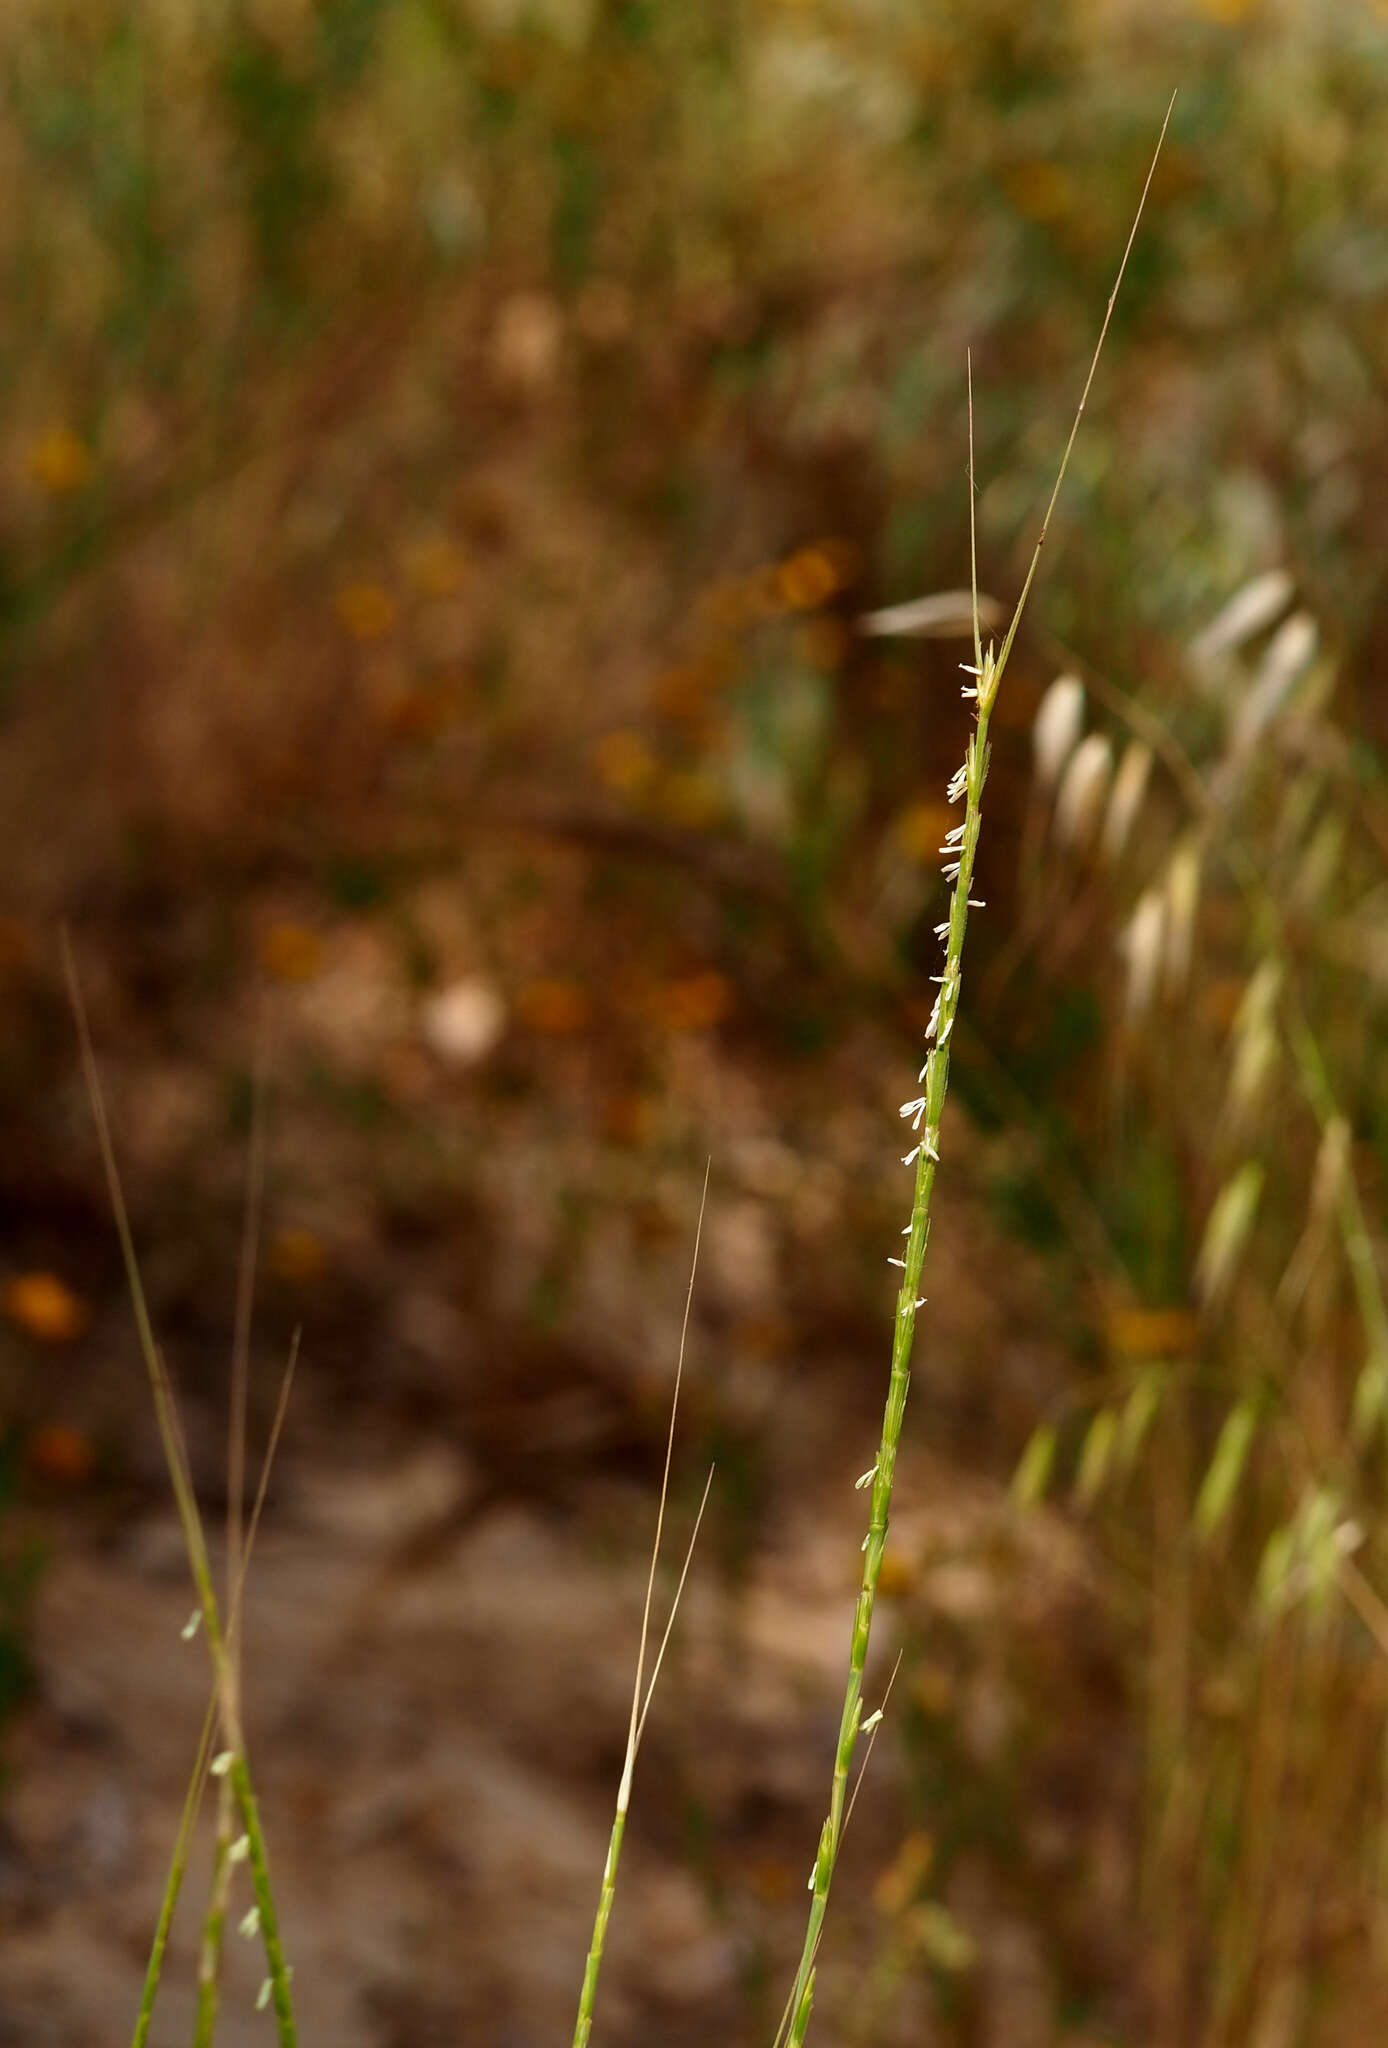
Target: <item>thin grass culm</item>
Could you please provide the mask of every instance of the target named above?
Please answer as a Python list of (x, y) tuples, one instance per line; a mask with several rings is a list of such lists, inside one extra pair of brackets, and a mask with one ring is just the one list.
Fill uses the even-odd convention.
[(647, 1683), (646, 1664), (653, 1601), (669, 1491), (676, 1423), (692, 1303), (708, 1190), (709, 1172), (706, 1168), (683, 1318), (671, 1404), (656, 1527), (649, 1565), (624, 1763), (582, 1984), (573, 2038), (574, 2048), (587, 2048), (592, 2032), (598, 1982), (605, 1950), (607, 1930), (615, 1897), (615, 1883), (630, 1802), (635, 1764), (652, 1699), (680, 1603), (713, 1478), (710, 1470), (692, 1529), (667, 1622)]
[[(141, 1349), (149, 1379), (159, 1432), (182, 1530), (212, 1668), (217, 1716), (225, 1746), (207, 1766), (212, 1776), (229, 1781), (233, 1803), (240, 1814), (255, 1903), (256, 1926), (264, 1951), (267, 1971), (261, 2001), (273, 2007), (279, 2048), (296, 2048), (297, 2036), (290, 1982), (292, 1973), (283, 1952), (263, 1830), (247, 1757), (233, 1649), (223, 1620), (170, 1379), (154, 1334), (118, 1168), (88, 1021), (71, 944), (63, 933), (64, 966), (78, 1035), (83, 1071), (93, 1115)], [(134, 2033), (137, 2041), (147, 2035), (167, 1931), (163, 1915)], [(182, 1875), (183, 1855), (176, 1853), (166, 1900), (170, 1913)], [(238, 1569), (231, 1602), (242, 1580)], [(180, 1849), (186, 1848), (186, 1837), (180, 1832)]]
[(834, 1762), (829, 1806), (809, 1883), (811, 1898), (803, 1947), (789, 2004), (788, 2048), (802, 2048), (814, 2003), (815, 1965), (847, 1815), (849, 1778), (857, 1741), (864, 1728), (863, 1685), (878, 1584), (887, 1539), (894, 1478), (908, 1392), (915, 1331), (942, 1120), (948, 1086), (951, 1037), (960, 1000), (964, 946), (969, 910), (984, 907), (971, 895), (989, 758), (989, 721), (1038, 568), (1171, 115), (1174, 93), (1161, 129), (1022, 590), (1000, 649), (983, 644), (979, 610), (976, 543), (972, 371), (968, 371), (969, 492), (974, 661), (965, 667), (964, 697), (974, 704), (974, 726), (963, 763), (947, 787), (950, 804), (964, 804), (962, 821), (948, 832), (941, 850), (951, 891), (949, 917), (937, 930), (945, 946), (944, 966), (926, 1034), (929, 1049), (917, 1080), (922, 1093), (900, 1107), (915, 1140), (902, 1162), (915, 1168), (914, 1194), (903, 1253), (889, 1262), (902, 1273), (894, 1321), (890, 1378), (877, 1457), (858, 1485), (871, 1488), (871, 1505), (850, 1642), (848, 1675)]
[[(257, 1252), (264, 1195), (265, 1154), (266, 1043), (262, 1033), (255, 1064), (242, 1241), (237, 1280), (229, 1412), (226, 1529), (226, 1644), (234, 1684), (239, 1692), (242, 1673), (241, 1639), (244, 1533), (244, 1502), (250, 1343)], [(226, 1922), (235, 1861), (236, 1807), (229, 1775), (219, 1781), (213, 1874), (199, 1951), (197, 2013), (192, 2048), (211, 2048), (217, 2025)]]

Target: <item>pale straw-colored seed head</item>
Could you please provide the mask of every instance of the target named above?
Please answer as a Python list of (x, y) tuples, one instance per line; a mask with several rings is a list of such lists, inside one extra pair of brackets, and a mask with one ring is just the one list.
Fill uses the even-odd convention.
[(1132, 740), (1125, 750), (1116, 773), (1105, 816), (1101, 840), (1101, 850), (1105, 861), (1117, 862), (1126, 845), (1147, 788), (1153, 761), (1152, 751), (1143, 741)]
[(1348, 1175), (1351, 1145), (1351, 1131), (1347, 1119), (1337, 1114), (1326, 1123), (1319, 1148), (1313, 1180), (1310, 1208), (1318, 1219), (1329, 1218), (1338, 1206)]
[(1247, 1160), (1221, 1189), (1211, 1209), (1196, 1266), (1196, 1285), (1205, 1305), (1212, 1306), (1224, 1295), (1252, 1229), (1264, 1183), (1264, 1170), (1260, 1162)]
[(1278, 1061), (1280, 1041), (1275, 1021), (1276, 1005), (1282, 982), (1281, 965), (1269, 957), (1261, 962), (1244, 990), (1231, 1030), (1233, 1053), (1226, 1107), (1228, 1117), (1235, 1127), (1245, 1126), (1262, 1098)]
[(1113, 757), (1111, 744), (1104, 735), (1092, 734), (1085, 738), (1069, 759), (1056, 799), (1054, 828), (1063, 843), (1080, 846), (1092, 839), (1102, 814), (1112, 775)]
[(1362, 1526), (1353, 1518), (1344, 1515), (1342, 1498), (1336, 1489), (1318, 1486), (1308, 1497), (1298, 1518), (1301, 1556), (1294, 1592), (1314, 1607), (1324, 1607), (1340, 1581), (1345, 1558), (1352, 1556), (1365, 1540)]
[(1044, 694), (1033, 723), (1034, 770), (1037, 782), (1044, 792), (1052, 790), (1079, 742), (1084, 723), (1085, 693), (1079, 678), (1066, 674), (1056, 678)]
[(1120, 936), (1119, 947), (1127, 962), (1126, 1008), (1130, 1019), (1137, 1019), (1151, 1007), (1161, 970), (1167, 909), (1165, 893), (1156, 888), (1149, 888), (1141, 897), (1129, 922)]
[(1101, 1493), (1111, 1468), (1118, 1429), (1118, 1416), (1112, 1408), (1104, 1407), (1098, 1410), (1092, 1419), (1082, 1447), (1074, 1490), (1076, 1505), (1082, 1509), (1090, 1509)]
[[(908, 637), (941, 638), (967, 636), (972, 633), (974, 617), (972, 593), (966, 589), (935, 593), (863, 615), (859, 621), (861, 631), (873, 637)], [(1004, 614), (999, 601), (981, 592), (978, 598), (978, 623), (982, 630), (990, 630), (1002, 624)]]
[(1269, 644), (1259, 668), (1258, 686), (1270, 685), (1283, 690), (1304, 670), (1316, 653), (1320, 637), (1318, 623), (1309, 612), (1303, 609), (1292, 614), (1277, 630)]
[(1178, 847), (1170, 863), (1166, 878), (1167, 923), (1165, 958), (1165, 988), (1168, 995), (1178, 995), (1185, 988), (1190, 972), (1200, 888), (1201, 856), (1198, 841), (1188, 836)]
[(1292, 1568), (1294, 1545), (1294, 1532), (1287, 1524), (1279, 1524), (1273, 1531), (1265, 1547), (1257, 1575), (1256, 1588), (1258, 1603), (1266, 1615), (1274, 1615), (1286, 1605), (1286, 1591)]
[(1292, 577), (1283, 569), (1274, 569), (1257, 576), (1240, 588), (1191, 644), (1190, 653), (1197, 666), (1208, 667), (1272, 624), (1290, 602), (1294, 587)]
[(1276, 1527), (1265, 1548), (1257, 1583), (1259, 1601), (1269, 1613), (1280, 1612), (1306, 1598), (1323, 1598), (1332, 1583), (1338, 1581), (1344, 1559), (1353, 1555), (1367, 1538), (1361, 1523), (1343, 1513), (1343, 1502), (1338, 1492), (1320, 1485), (1303, 1493), (1290, 1520)]
[(1240, 701), (1233, 717), (1230, 738), (1232, 752), (1237, 759), (1247, 755), (1287, 701), (1295, 685), (1314, 658), (1319, 644), (1319, 629), (1313, 617), (1305, 610), (1294, 613), (1278, 628), (1266, 650), (1252, 686)]
[(1276, 1022), (1276, 1008), (1282, 982), (1282, 968), (1274, 958), (1262, 960), (1246, 985), (1231, 1027), (1232, 1060), (1224, 1109), (1225, 1126), (1233, 1131), (1246, 1130), (1266, 1093), (1280, 1056), (1281, 1042)]
[(1209, 1540), (1221, 1525), (1235, 1498), (1256, 1433), (1258, 1417), (1255, 1402), (1246, 1396), (1226, 1417), (1195, 1502), (1192, 1521), (1202, 1539)]
[(1238, 1038), (1265, 1024), (1271, 1018), (1282, 986), (1283, 974), (1281, 963), (1274, 957), (1269, 956), (1261, 961), (1250, 978), (1236, 1011), (1232, 1028), (1234, 1036)]
[(1140, 1371), (1125, 1402), (1119, 1422), (1117, 1452), (1120, 1467), (1125, 1473), (1132, 1470), (1166, 1391), (1170, 1377), (1169, 1367), (1152, 1363)]
[(1235, 1127), (1246, 1127), (1266, 1094), (1268, 1085), (1277, 1065), (1280, 1048), (1277, 1032), (1266, 1018), (1260, 1018), (1254, 1027), (1239, 1037), (1231, 1070), (1227, 1103), (1228, 1113)]
[(1315, 910), (1328, 892), (1340, 860), (1345, 838), (1345, 825), (1342, 817), (1328, 816), (1319, 824), (1304, 854), (1292, 887), (1292, 899), (1299, 910)]

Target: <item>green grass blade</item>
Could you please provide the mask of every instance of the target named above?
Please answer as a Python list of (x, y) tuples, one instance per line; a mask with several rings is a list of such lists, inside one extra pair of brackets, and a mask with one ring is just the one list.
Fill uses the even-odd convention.
[(204, 1791), (216, 1717), (216, 1697), (209, 1703), (171, 1857), (170, 1866), (152, 1943), (132, 2040), (132, 2048), (146, 2048), (169, 1935), (186, 1870), (192, 1830)]
[(586, 2048), (592, 2032), (598, 1986), (633, 1781), (634, 1768), (653, 1692), (680, 1600), (712, 1479), (711, 1472), (695, 1523), (667, 1625), (656, 1658), (649, 1686), (645, 1684), (645, 1664), (650, 1632), (651, 1611), (668, 1499), (675, 1431), (696, 1273), (708, 1194), (709, 1170), (706, 1166), (682, 1326), (668, 1429), (656, 1529), (650, 1558), (626, 1750), (600, 1890), (581, 1987), (573, 2039), (574, 2048)]
[(245, 1834), (281, 2048), (298, 2048), (288, 1971), (279, 1937), (266, 1849), (241, 1728), (235, 1672), (225, 1636), (201, 1518), (193, 1488), (171, 1383), (154, 1335), (118, 1168), (90, 1031), (71, 945), (65, 932), (63, 941), (65, 970), (78, 1033), (84, 1071), (141, 1348), (151, 1388), (159, 1431), (205, 1630), (217, 1688), (217, 1707), (229, 1746), (223, 1768), (229, 1770)]

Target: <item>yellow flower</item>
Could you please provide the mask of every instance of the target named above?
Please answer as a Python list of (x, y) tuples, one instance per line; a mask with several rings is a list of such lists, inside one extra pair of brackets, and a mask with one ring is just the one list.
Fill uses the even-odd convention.
[(27, 1335), (43, 1343), (62, 1344), (72, 1341), (84, 1331), (89, 1321), (89, 1312), (84, 1302), (59, 1278), (51, 1272), (41, 1270), (18, 1275), (9, 1280), (0, 1291), (0, 1308), (8, 1319)]
[(91, 453), (85, 442), (67, 427), (54, 427), (39, 436), (29, 448), (28, 465), (33, 481), (54, 497), (70, 495), (81, 489), (89, 479), (93, 465)]
[(378, 583), (363, 581), (342, 586), (335, 597), (335, 607), (339, 620), (351, 637), (363, 641), (379, 639), (390, 632), (396, 623), (398, 605), (391, 593)]
[(777, 577), (778, 596), (787, 610), (810, 610), (819, 606), (842, 585), (841, 566), (826, 547), (810, 547), (799, 551), (780, 565)]

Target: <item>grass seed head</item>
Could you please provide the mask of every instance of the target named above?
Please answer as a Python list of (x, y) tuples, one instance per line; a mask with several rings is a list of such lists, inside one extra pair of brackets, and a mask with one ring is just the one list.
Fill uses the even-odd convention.
[(1128, 924), (1120, 936), (1119, 947), (1127, 962), (1126, 1008), (1129, 1019), (1135, 1022), (1151, 1007), (1159, 982), (1162, 963), (1167, 910), (1165, 893), (1157, 888), (1149, 888), (1142, 895)]
[(1091, 734), (1083, 740), (1070, 758), (1060, 785), (1055, 807), (1055, 829), (1062, 843), (1078, 847), (1091, 840), (1102, 815), (1113, 772), (1113, 749), (1106, 736)]
[(1257, 576), (1240, 588), (1190, 645), (1191, 657), (1199, 669), (1212, 669), (1226, 656), (1272, 624), (1282, 613), (1291, 599), (1294, 587), (1292, 577), (1284, 569), (1273, 569)]
[(1032, 734), (1035, 778), (1041, 789), (1048, 792), (1054, 789), (1082, 734), (1085, 708), (1085, 691), (1078, 678), (1065, 673), (1055, 679), (1044, 694), (1034, 719)]
[(1101, 852), (1105, 861), (1116, 864), (1126, 847), (1143, 800), (1150, 777), (1153, 760), (1152, 750), (1141, 740), (1132, 740), (1126, 748), (1113, 781), (1101, 835)]

